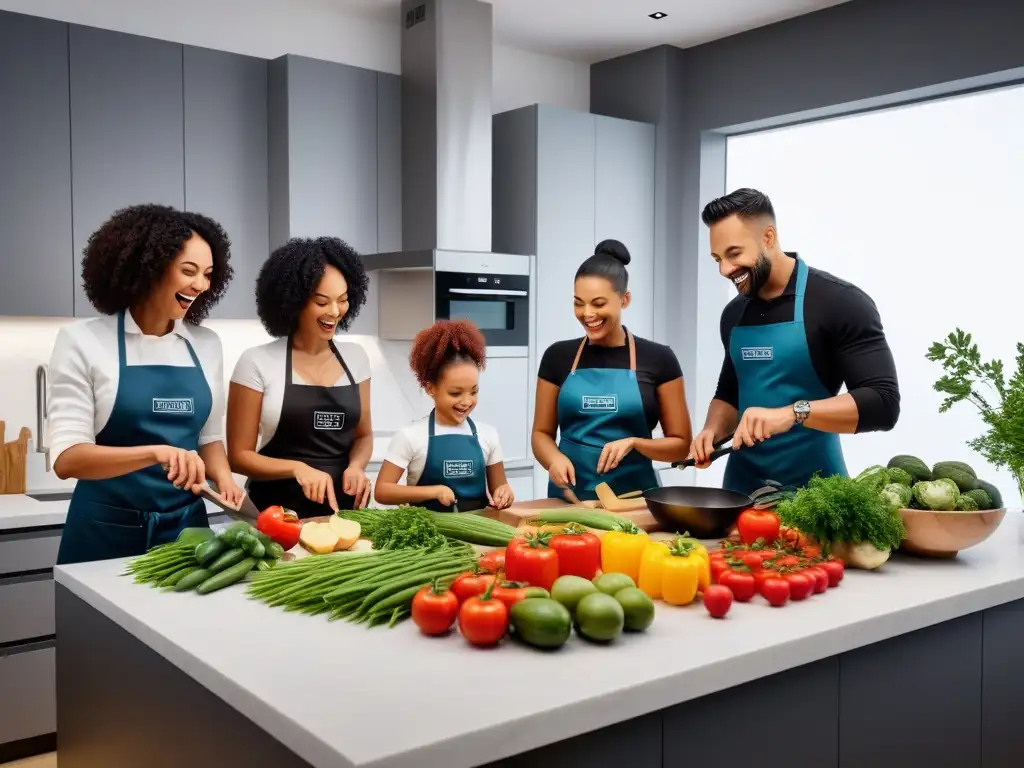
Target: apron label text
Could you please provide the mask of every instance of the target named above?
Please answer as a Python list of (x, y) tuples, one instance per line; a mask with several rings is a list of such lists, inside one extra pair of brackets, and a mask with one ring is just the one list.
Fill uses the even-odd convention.
[(473, 460), (444, 460), (443, 465), (443, 477), (448, 478), (471, 477), (474, 473), (474, 464)]
[(617, 395), (612, 394), (610, 395), (582, 395), (582, 410), (585, 412), (618, 412), (618, 400)]
[(762, 346), (760, 347), (745, 347), (741, 348), (741, 359), (745, 361), (772, 361), (774, 357), (774, 349), (770, 346)]
[(324, 431), (339, 431), (343, 429), (346, 415), (342, 412), (314, 411), (314, 429)]
[(184, 415), (194, 415), (195, 411), (194, 402), (193, 398), (152, 398), (152, 413), (157, 414)]

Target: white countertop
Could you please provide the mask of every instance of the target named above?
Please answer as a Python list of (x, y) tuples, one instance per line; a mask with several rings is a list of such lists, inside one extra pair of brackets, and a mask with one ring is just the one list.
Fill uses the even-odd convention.
[(953, 560), (895, 559), (876, 572), (849, 571), (839, 588), (775, 610), (762, 601), (735, 605), (726, 620), (712, 620), (700, 604), (674, 609), (659, 603), (656, 621), (645, 634), (624, 636), (611, 647), (589, 645), (574, 636), (559, 652), (543, 653), (510, 643), (491, 651), (474, 650), (457, 634), (433, 640), (420, 636), (409, 621), (390, 631), (286, 613), (246, 598), (240, 587), (208, 595), (159, 593), (120, 577), (121, 560), (56, 567), (56, 580), (140, 639), (317, 768), (367, 766), (378, 768), (469, 768), (657, 710), (826, 657), (1024, 597), (1024, 548), (1019, 539), (1024, 516), (1013, 510), (993, 538)]
[[(12, 495), (0, 495), (0, 532), (43, 526), (59, 526), (65, 524), (70, 500), (38, 500), (25, 495)], [(210, 502), (205, 502), (210, 515), (226, 514)]]

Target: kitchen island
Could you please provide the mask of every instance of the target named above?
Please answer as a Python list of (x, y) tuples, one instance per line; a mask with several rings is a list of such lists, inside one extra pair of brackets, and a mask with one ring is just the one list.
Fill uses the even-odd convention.
[(587, 644), (575, 636), (560, 651), (545, 653), (509, 643), (489, 651), (472, 650), (458, 634), (428, 640), (407, 622), (394, 629), (371, 628), (281, 612), (247, 598), (240, 586), (209, 595), (162, 593), (120, 577), (123, 561), (107, 561), (56, 568), (59, 759), (61, 768), (96, 766), (223, 766), (432, 768), (586, 766), (775, 766), (877, 768), (916, 766), (1020, 766), (1024, 743), (1018, 712), (1024, 710), (1024, 665), (1019, 648), (1024, 632), (1024, 550), (1019, 541), (1022, 514), (1014, 511), (990, 540), (949, 561), (896, 557), (877, 572), (848, 571), (840, 587), (776, 610), (761, 601), (735, 605), (726, 620), (712, 620), (699, 604), (680, 609), (659, 605), (655, 622), (645, 634), (624, 636), (610, 647)]

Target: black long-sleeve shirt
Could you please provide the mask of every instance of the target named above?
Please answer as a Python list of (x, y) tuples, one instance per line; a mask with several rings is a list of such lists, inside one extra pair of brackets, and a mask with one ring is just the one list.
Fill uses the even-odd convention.
[[(887, 431), (895, 427), (900, 411), (900, 396), (895, 362), (885, 337), (879, 313), (872, 299), (860, 289), (830, 274), (810, 267), (804, 297), (804, 322), (810, 358), (822, 384), (835, 396), (845, 383), (859, 410), (858, 432)], [(738, 408), (739, 388), (735, 369), (729, 354), (729, 340), (733, 327), (763, 325), (793, 321), (794, 315), (797, 271), (796, 268), (782, 296), (767, 301), (756, 297), (737, 296), (724, 309), (721, 318), (721, 333), (725, 354), (715, 398)]]

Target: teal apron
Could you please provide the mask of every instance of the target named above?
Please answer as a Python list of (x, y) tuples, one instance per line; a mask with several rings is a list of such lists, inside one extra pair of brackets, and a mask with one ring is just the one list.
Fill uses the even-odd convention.
[[(60, 545), (57, 562), (61, 564), (137, 556), (158, 544), (173, 541), (183, 527), (208, 527), (207, 512), (203, 501), (189, 491), (176, 488), (168, 481), (166, 471), (156, 464), (126, 475), (104, 480), (79, 480), (74, 489)], [(196, 450), (200, 433), (212, 410), (212, 393), (192, 345), (186, 341), (194, 365), (190, 367), (155, 365), (127, 366), (126, 361), (124, 315), (121, 311), (117, 323), (119, 370), (118, 388), (110, 418), (96, 438), (96, 445), (116, 447), (134, 447), (150, 445), (168, 445), (185, 450)]]
[[(801, 400), (822, 400), (833, 396), (821, 382), (813, 366), (807, 343), (804, 322), (804, 300), (808, 270), (804, 261), (797, 259), (797, 278), (793, 321), (760, 326), (736, 326), (730, 334), (729, 353), (735, 369), (739, 387), (739, 414), (752, 407), (773, 408), (789, 407)], [(764, 485), (766, 480), (773, 480), (785, 486), (804, 486), (816, 472), (824, 476), (848, 475), (839, 436), (797, 425), (788, 432), (774, 436), (751, 448), (743, 447), (729, 456), (723, 487), (748, 495)]]
[[(571, 369), (559, 392), (557, 403), (559, 434), (558, 448), (573, 464), (576, 480), (574, 491), (579, 500), (593, 500), (597, 498), (595, 487), (602, 482), (606, 482), (617, 495), (657, 487), (659, 482), (651, 460), (634, 450), (625, 456), (617, 468), (599, 476), (596, 466), (606, 443), (629, 437), (651, 439), (652, 433), (648, 426), (636, 374), (636, 351), (634, 337), (627, 329), (626, 333), (630, 357), (630, 369), (611, 369), (589, 368), (576, 370), (588, 338), (582, 340)], [(548, 498), (563, 498), (563, 491), (548, 480)]]
[(455, 505), (447, 507), (434, 500), (423, 503), (424, 507), (437, 512), (454, 512), (456, 506), (463, 511), (472, 511), (486, 508), (488, 504), (485, 458), (480, 444), (476, 427), (473, 420), (466, 418), (472, 434), (435, 434), (435, 414), (432, 409), (428, 422), (428, 441), (427, 454), (423, 471), (416, 485), (421, 486), (442, 485), (452, 489), (456, 499)]

